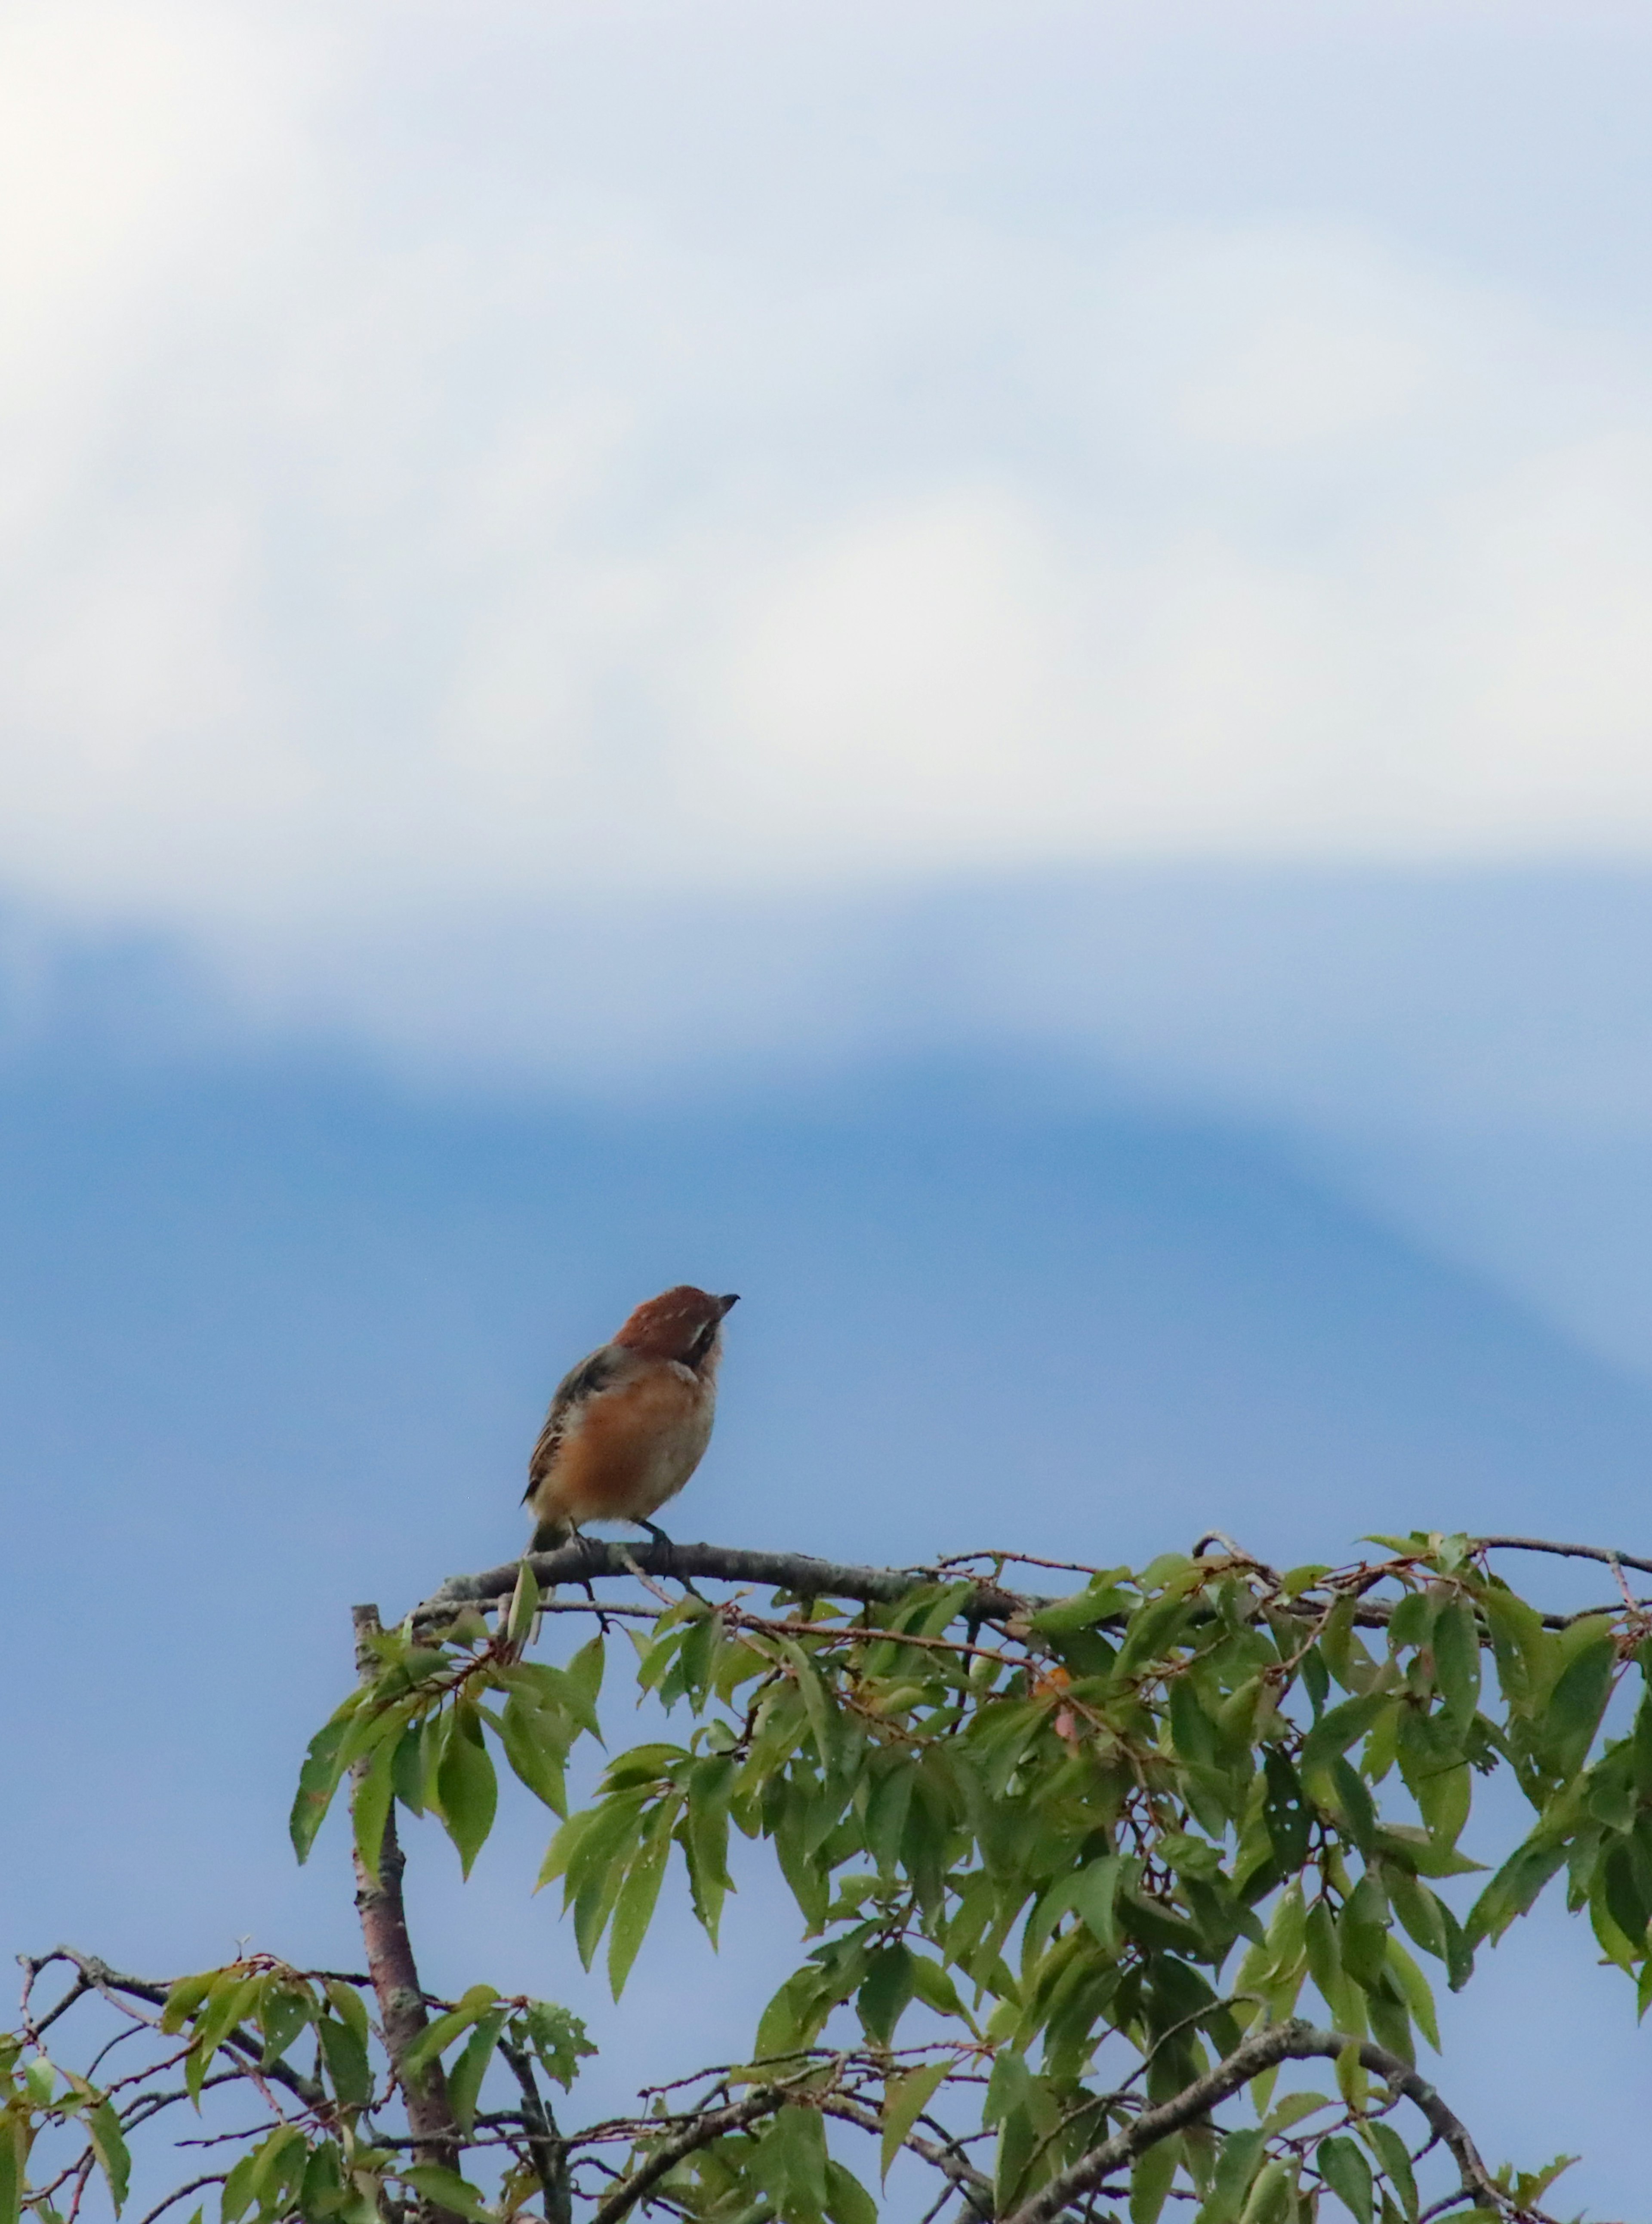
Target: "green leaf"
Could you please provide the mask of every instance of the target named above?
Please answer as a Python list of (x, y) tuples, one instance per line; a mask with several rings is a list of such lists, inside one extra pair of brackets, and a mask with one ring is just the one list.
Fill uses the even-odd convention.
[(222, 1974), (218, 1969), (183, 1977), (173, 1985), (162, 2010), (160, 2026), (163, 2033), (173, 2034), (181, 2030), (185, 2022), (196, 2012)]
[(669, 1851), (671, 1829), (680, 1804), (674, 1798), (661, 1801), (649, 1821), (649, 1826), (616, 1900), (609, 1940), (608, 1970), (613, 1997), (617, 2000), (645, 1937), (658, 1899)]
[(1239, 2224), (1282, 2224), (1296, 2212), (1294, 2198), (1294, 2169), (1280, 2158), (1265, 2161), (1256, 2178), (1239, 2219)]
[(1389, 1701), (1386, 1693), (1370, 1691), (1346, 1699), (1327, 1710), (1305, 1739), (1301, 1759), (1301, 1773), (1307, 1779), (1325, 1767), (1330, 1760), (1344, 1753), (1368, 1729)]
[(1267, 2134), (1260, 2128), (1231, 2132), (1223, 2140), (1206, 2214), (1209, 2224), (1231, 2224), (1238, 2216), (1252, 2178), (1263, 2158)]
[(826, 2165), (826, 2212), (834, 2224), (878, 2224), (877, 2204), (860, 2182), (841, 2163), (829, 2158)]
[(1093, 1585), (1045, 1607), (1034, 1615), (1029, 1627), (1035, 1632), (1048, 1635), (1063, 1635), (1090, 1628), (1104, 1620), (1123, 1618), (1133, 1601), (1110, 1581), (1099, 1586)]
[(265, 2038), (262, 2066), (267, 2068), (281, 2058), (294, 2038), (314, 2019), (317, 2004), (306, 1984), (278, 1983), (269, 1987), (260, 2005), (259, 2026)]
[(914, 2070), (887, 2083), (882, 2112), (882, 2136), (880, 2153), (881, 2179), (886, 2181), (892, 2163), (920, 2116), (923, 2114), (956, 2063), (950, 2055)]
[(1405, 2217), (1414, 2224), (1419, 2214), (1419, 2198), (1408, 2151), (1399, 2132), (1390, 2125), (1377, 2118), (1363, 2120), (1360, 2129), (1370, 2145), (1398, 2197)]
[(1442, 1602), (1434, 1618), (1432, 1637), (1436, 1682), (1447, 1718), (1460, 1733), (1473, 1721), (1478, 1701), (1481, 1679), (1478, 1630), (1472, 1605), (1459, 1595)]
[(463, 1874), (468, 1877), (476, 1855), (491, 1831), (497, 1803), (497, 1781), (492, 1762), (484, 1747), (479, 1715), (474, 1702), (463, 1695), (454, 1704), (443, 1741), (437, 1773), (437, 1787), (444, 1824), (460, 1856)]
[(1385, 1939), (1385, 1955), (1388, 1967), (1401, 1992), (1412, 2017), (1434, 2051), (1439, 2053), (1440, 2047), (1434, 2003), (1426, 1976), (1396, 1935), (1390, 1930)]
[(310, 2150), (301, 2182), (297, 2202), (299, 2213), (306, 2220), (326, 2217), (336, 2212), (343, 2195), (343, 2175), (339, 2149), (335, 2140), (323, 2139)]
[(326, 1996), (338, 2016), (354, 2033), (364, 2048), (368, 2046), (370, 2036), (370, 2024), (365, 2004), (354, 1987), (340, 1979), (328, 1978), (323, 1981)]
[(22, 2196), (25, 2190), (28, 2129), (22, 2113), (0, 2110), (0, 2224), (20, 2224)]
[(541, 1603), (541, 1588), (530, 1565), (524, 1560), (520, 1565), (507, 1619), (507, 1639), (511, 1646), (520, 1649), (530, 1638)]
[(125, 2200), (130, 2178), (130, 2158), (113, 2104), (103, 2098), (87, 2113), (85, 2120), (90, 2144), (106, 2183), (113, 2208), (117, 2215)]
[(1590, 1624), (1573, 1626), (1586, 1631), (1557, 1681), (1542, 1717), (1542, 1739), (1558, 1774), (1567, 1779), (1580, 1769), (1605, 1708), (1617, 1662), (1616, 1645), (1610, 1622), (1604, 1617), (1590, 1617)]
[(397, 2068), (403, 2076), (416, 2078), (438, 2057), (458, 2038), (491, 2011), (499, 1996), (493, 1987), (480, 1983), (469, 1988), (454, 2008), (433, 2019), (404, 2051)]
[(897, 1941), (879, 1948), (870, 1957), (868, 1971), (858, 1993), (857, 2008), (867, 2034), (875, 2044), (888, 2045), (901, 2016), (916, 1992), (913, 1955), (903, 1942)]
[(788, 1637), (777, 1640), (777, 1648), (792, 1667), (822, 1772), (828, 1772), (832, 1766), (836, 1748), (832, 1731), (832, 1708), (826, 1690), (818, 1667), (798, 1643)]
[(337, 1789), (345, 1765), (343, 1748), (360, 1695), (357, 1694), (312, 1739), (302, 1766), (289, 1820), (289, 1835), (300, 1863), (305, 1862)]
[(380, 1867), (387, 1823), (394, 1794), (395, 1768), (400, 1741), (388, 1739), (380, 1744), (369, 1766), (353, 1785), (351, 1798), (352, 1826), (357, 1853), (370, 1878), (376, 1883), (380, 1882)]
[(1320, 2141), (1315, 2155), (1316, 2164), (1326, 2183), (1345, 2207), (1358, 2220), (1358, 2224), (1373, 2224), (1374, 2208), (1373, 2181), (1369, 2163), (1353, 2139), (1345, 2135), (1332, 2135)]
[(1073, 1876), (1067, 1897), (1072, 1908), (1108, 1955), (1115, 1957), (1120, 1950), (1117, 1907), (1118, 1892), (1125, 1866), (1122, 1856), (1107, 1854), (1092, 1861)]
[(1464, 1928), (1470, 1946), (1484, 1938), (1499, 1938), (1515, 1919), (1529, 1909), (1552, 1876), (1565, 1865), (1567, 1852), (1564, 1843), (1551, 1846), (1529, 1839), (1513, 1854), (1486, 1886), (1471, 1910)]
[(1309, 1843), (1312, 1813), (1296, 1772), (1287, 1755), (1276, 1747), (1268, 1749), (1264, 1763), (1265, 1792), (1263, 1808), (1264, 1826), (1281, 1873), (1288, 1876), (1299, 1872), (1306, 1860)]
[(456, 2172), (436, 2164), (411, 2164), (397, 2171), (396, 2176), (429, 2202), (473, 2219), (486, 2219), (491, 2215), (481, 2193)]
[(582, 2019), (556, 2003), (533, 2000), (522, 2016), (518, 2028), (527, 2038), (549, 2076), (571, 2091), (579, 2060), (597, 2053)]
[(447, 2094), (453, 2114), (467, 2139), (472, 2133), (481, 2087), (510, 2011), (500, 2008), (482, 2018), (447, 2076)]
[(1290, 2128), (1307, 2116), (1325, 2108), (1341, 2105), (1326, 2096), (1309, 2092), (1297, 2092), (1287, 2095), (1268, 2114), (1263, 2127), (1269, 2136)]
[(567, 1814), (564, 1768), (567, 1739), (557, 1717), (526, 1704), (515, 1690), (508, 1696), (499, 1722), (501, 1741), (511, 1769), (529, 1791), (560, 1818)]
[(823, 2119), (816, 2109), (784, 2105), (771, 2120), (751, 2155), (748, 2166), (788, 2223), (810, 2224), (823, 2213), (828, 2189)]
[(569, 1702), (581, 1724), (600, 1744), (601, 1734), (595, 1705), (600, 1694), (604, 1671), (605, 1652), (604, 1639), (599, 1633), (572, 1657), (564, 1672), (569, 1690)]
[(264, 1985), (262, 1977), (246, 1977), (239, 1968), (233, 1965), (218, 1975), (197, 2018), (189, 2056), (185, 2066), (186, 2088), (198, 2107), (201, 2088), (212, 2060), (220, 2043), (239, 2022), (243, 2015), (255, 2005)]
[(222, 2224), (236, 2224), (253, 2200), (252, 2181), (262, 2151), (261, 2146), (244, 2154), (230, 2170), (221, 2191), (219, 2213)]
[(1131, 2167), (1129, 2206), (1131, 2224), (1155, 2224), (1168, 2198), (1178, 2170), (1180, 2141), (1171, 2138), (1158, 2143), (1136, 2158)]
[(371, 2095), (372, 2078), (366, 2045), (350, 2025), (332, 2018), (323, 2018), (315, 2026), (326, 2066), (340, 2103), (346, 2107), (364, 2107)]
[(307, 2151), (305, 2135), (296, 2125), (279, 2126), (257, 2148), (249, 2183), (252, 2197), (258, 2201), (261, 2210), (267, 2211), (277, 2205), (272, 2196), (279, 2196), (290, 2180), (301, 2179)]

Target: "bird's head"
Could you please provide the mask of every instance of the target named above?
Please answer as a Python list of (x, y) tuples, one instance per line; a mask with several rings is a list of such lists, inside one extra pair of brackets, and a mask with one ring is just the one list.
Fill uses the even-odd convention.
[(737, 1296), (711, 1294), (692, 1285), (677, 1286), (636, 1306), (612, 1340), (617, 1344), (651, 1358), (675, 1361), (703, 1372), (720, 1356), (721, 1325), (725, 1316), (737, 1300)]

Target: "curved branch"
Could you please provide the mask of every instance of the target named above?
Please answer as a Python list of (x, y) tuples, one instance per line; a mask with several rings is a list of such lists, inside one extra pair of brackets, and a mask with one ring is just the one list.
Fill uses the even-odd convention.
[[(1153, 2146), (1199, 2119), (1250, 2081), (1288, 2059), (1337, 2058), (1351, 2043), (1350, 2038), (1294, 2020), (1258, 2032), (1170, 2101), (1142, 2112), (1133, 2123), (1091, 2150), (1015, 2210), (1003, 2224), (1051, 2224), (1069, 2205), (1097, 2189), (1108, 2177)], [(1458, 2164), (1462, 2192), (1481, 2207), (1497, 2212), (1510, 2212), (1512, 2204), (1493, 2182), (1465, 2127), (1428, 2082), (1402, 2058), (1373, 2042), (1364, 2040), (1358, 2047), (1360, 2063), (1415, 2105)]]
[(1562, 1557), (1584, 1558), (1611, 1566), (1625, 1566), (1652, 1574), (1652, 1560), (1614, 1550), (1510, 1535), (1495, 1535), (1469, 1539), (1472, 1550), (1516, 1550)]
[(633, 2175), (624, 2179), (594, 2211), (589, 2224), (616, 2224), (680, 2160), (725, 2135), (778, 2109), (789, 2096), (784, 2087), (765, 2086), (754, 2088), (745, 2098), (699, 2118), (692, 2126), (662, 2143)]

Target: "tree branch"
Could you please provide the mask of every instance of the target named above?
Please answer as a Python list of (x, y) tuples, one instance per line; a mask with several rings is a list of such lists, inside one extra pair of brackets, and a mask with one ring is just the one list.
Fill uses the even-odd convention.
[[(386, 2049), (402, 2092), (418, 2160), (459, 2171), (461, 2142), (439, 2060), (413, 2076), (403, 2075), (402, 2061), (428, 2021), (408, 1926), (402, 1884), (405, 1861), (397, 1840), (393, 1802), (386, 1818), (377, 1878), (372, 1875), (357, 1847), (352, 1854), (357, 1882), (356, 1900)], [(370, 1644), (382, 1627), (376, 1606), (352, 1608), (358, 1671), (365, 1681), (377, 1673), (379, 1663)], [(431, 2205), (427, 2214), (446, 2224), (460, 2224), (454, 2213)], [(357, 1764), (358, 1778), (369, 1763)]]
[[(959, 1581), (956, 1570), (936, 1567), (882, 1568), (830, 1562), (808, 1555), (719, 1546), (706, 1543), (618, 1545), (580, 1536), (551, 1551), (529, 1555), (525, 1562), (542, 1586), (646, 1575), (684, 1579), (699, 1577), (760, 1584), (807, 1597), (831, 1596), (869, 1603), (890, 1603), (924, 1584)], [(476, 1575), (453, 1576), (413, 1611), (415, 1625), (448, 1618), (465, 1605), (486, 1605), (512, 1594), (522, 1563), (511, 1562)], [(965, 1610), (982, 1619), (999, 1621), (1035, 1612), (1049, 1600), (1010, 1591), (991, 1583), (978, 1583)]]
[[(1010, 2214), (1004, 2224), (1052, 2224), (1069, 2205), (1098, 2189), (1108, 2177), (1153, 2146), (1198, 2120), (1250, 2081), (1288, 2059), (1337, 2058), (1351, 2043), (1350, 2038), (1294, 2020), (1259, 2031), (1172, 2100), (1144, 2111), (1129, 2126), (1088, 2151)], [(1482, 2208), (1510, 2213), (1513, 2205), (1493, 2182), (1466, 2129), (1428, 2082), (1399, 2057), (1371, 2041), (1358, 2044), (1359, 2061), (1415, 2105), (1458, 2164), (1462, 2193)]]
[(541, 2184), (547, 2224), (571, 2224), (572, 2193), (566, 2148), (551, 2111), (540, 2091), (531, 2060), (526, 2053), (502, 2035), (498, 2050), (517, 2082), (522, 2099), (522, 2120), (531, 2158)]
[[(24, 1966), (36, 1972), (58, 1960), (67, 1961), (79, 1973), (76, 1987), (34, 2028), (41, 2031), (76, 2000), (90, 1991), (127, 1995), (163, 2007), (171, 1990), (170, 1985), (118, 1973), (98, 1957), (61, 1945), (40, 1957), (23, 1957)], [(326, 2107), (328, 2096), (322, 2086), (292, 2069), (284, 2060), (263, 2063), (263, 2041), (238, 2026), (227, 2032), (218, 2044), (256, 2068), (260, 2075), (292, 2093), (307, 2109)]]
[[(766, 1551), (702, 1543), (618, 1545), (580, 1536), (557, 1548), (476, 1574), (452, 1576), (411, 1612), (414, 1629), (427, 1634), (468, 1607), (488, 1607), (512, 1595), (521, 1565), (529, 1565), (542, 1587), (643, 1576), (688, 1582), (696, 1578), (764, 1585), (802, 1597), (834, 1597), (870, 1605), (892, 1603), (921, 1586), (965, 1580), (954, 1564), (882, 1568), (832, 1562), (805, 1554)], [(1056, 1601), (1049, 1595), (1016, 1592), (983, 1580), (959, 1608), (962, 1619), (996, 1622), (1024, 1621)], [(1652, 1561), (1605, 1550), (1510, 1537), (1470, 1539), (1472, 1549), (1522, 1549), (1652, 1571)], [(1354, 1623), (1362, 1628), (1386, 1628), (1393, 1603), (1357, 1593)], [(1585, 1614), (1620, 1610), (1616, 1602), (1605, 1607), (1541, 1616), (1546, 1627), (1560, 1630)], [(1317, 1616), (1306, 1595), (1275, 1606), (1307, 1627)], [(1122, 1614), (1101, 1619), (1099, 1627), (1121, 1627), (1128, 1617)], [(1241, 1565), (1260, 1570), (1263, 1564), (1239, 1554)]]
[(1563, 1557), (1584, 1558), (1611, 1566), (1625, 1566), (1652, 1574), (1652, 1560), (1605, 1548), (1554, 1542), (1517, 1536), (1487, 1536), (1470, 1540), (1475, 1550), (1516, 1550)]
[(664, 2141), (633, 2175), (623, 2180), (593, 2213), (589, 2224), (618, 2224), (636, 2203), (680, 2161), (706, 2145), (780, 2107), (789, 2095), (780, 2085), (756, 2087), (744, 2099), (704, 2115), (686, 2130)]

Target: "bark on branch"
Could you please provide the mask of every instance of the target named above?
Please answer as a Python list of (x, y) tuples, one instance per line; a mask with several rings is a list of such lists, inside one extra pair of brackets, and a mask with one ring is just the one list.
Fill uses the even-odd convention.
[[(386, 2050), (402, 2091), (416, 2160), (459, 2171), (461, 2135), (452, 2111), (440, 2062), (433, 2062), (411, 2078), (402, 2069), (406, 2053), (427, 2025), (427, 2017), (407, 1922), (402, 1890), (404, 1857), (398, 1844), (393, 1803), (384, 1827), (377, 1877), (374, 1877), (357, 1848), (352, 1854), (357, 1882), (356, 1901)], [(358, 1672), (366, 1680), (377, 1673), (380, 1665), (370, 1642), (382, 1629), (376, 1605), (352, 1608)], [(453, 2213), (432, 2204), (426, 2213), (440, 2224), (462, 2224)]]
[[(1255, 2034), (1201, 2077), (1170, 2100), (1138, 2115), (1131, 2124), (1091, 2150), (1010, 2214), (1003, 2224), (1048, 2224), (1144, 2151), (1199, 2119), (1250, 2081), (1288, 2059), (1337, 2058), (1351, 2043), (1348, 2037), (1294, 2020)], [(1431, 2084), (1402, 2058), (1371, 2041), (1359, 2043), (1360, 2063), (1415, 2105), (1458, 2165), (1462, 2192), (1482, 2208), (1505, 2214), (1518, 2213), (1491, 2178), (1467, 2130)]]
[[(559, 1547), (478, 1573), (449, 1576), (410, 1616), (415, 1629), (431, 1633), (466, 1607), (488, 1607), (511, 1596), (521, 1565), (529, 1566), (542, 1588), (646, 1576), (689, 1583), (699, 1579), (763, 1585), (804, 1597), (833, 1597), (869, 1605), (894, 1602), (922, 1585), (961, 1580), (958, 1565), (882, 1567), (832, 1562), (806, 1554), (760, 1551), (700, 1542), (615, 1544), (581, 1536)], [(961, 1614), (995, 1624), (1028, 1619), (1054, 1601), (1049, 1595), (1012, 1590), (997, 1583), (979, 1581)], [(1472, 1549), (1520, 1549), (1652, 1571), (1652, 1562), (1622, 1552), (1498, 1535), (1471, 1540)], [(1354, 1622), (1362, 1628), (1383, 1629), (1392, 1613), (1391, 1602), (1370, 1598), (1357, 1591)], [(1558, 1630), (1590, 1614), (1620, 1611), (1623, 1600), (1594, 1608), (1542, 1615), (1544, 1626)], [(1299, 1599), (1280, 1602), (1281, 1609), (1310, 1624), (1317, 1609)], [(1104, 1628), (1123, 1621), (1123, 1615), (1102, 1621)], [(1239, 1565), (1261, 1566), (1239, 1554)]]
[[(924, 1584), (959, 1580), (958, 1570), (930, 1567), (885, 1568), (830, 1562), (809, 1555), (723, 1546), (705, 1543), (617, 1545), (580, 1536), (551, 1551), (529, 1555), (525, 1562), (542, 1587), (634, 1576), (636, 1572), (681, 1581), (701, 1578), (764, 1585), (806, 1597), (831, 1596), (869, 1604), (895, 1602)], [(453, 1576), (413, 1612), (415, 1626), (447, 1619), (465, 1604), (489, 1605), (512, 1595), (522, 1563), (510, 1562), (479, 1574)], [(980, 1582), (971, 1608), (983, 1620), (1003, 1621), (1035, 1611), (1048, 1600)]]

